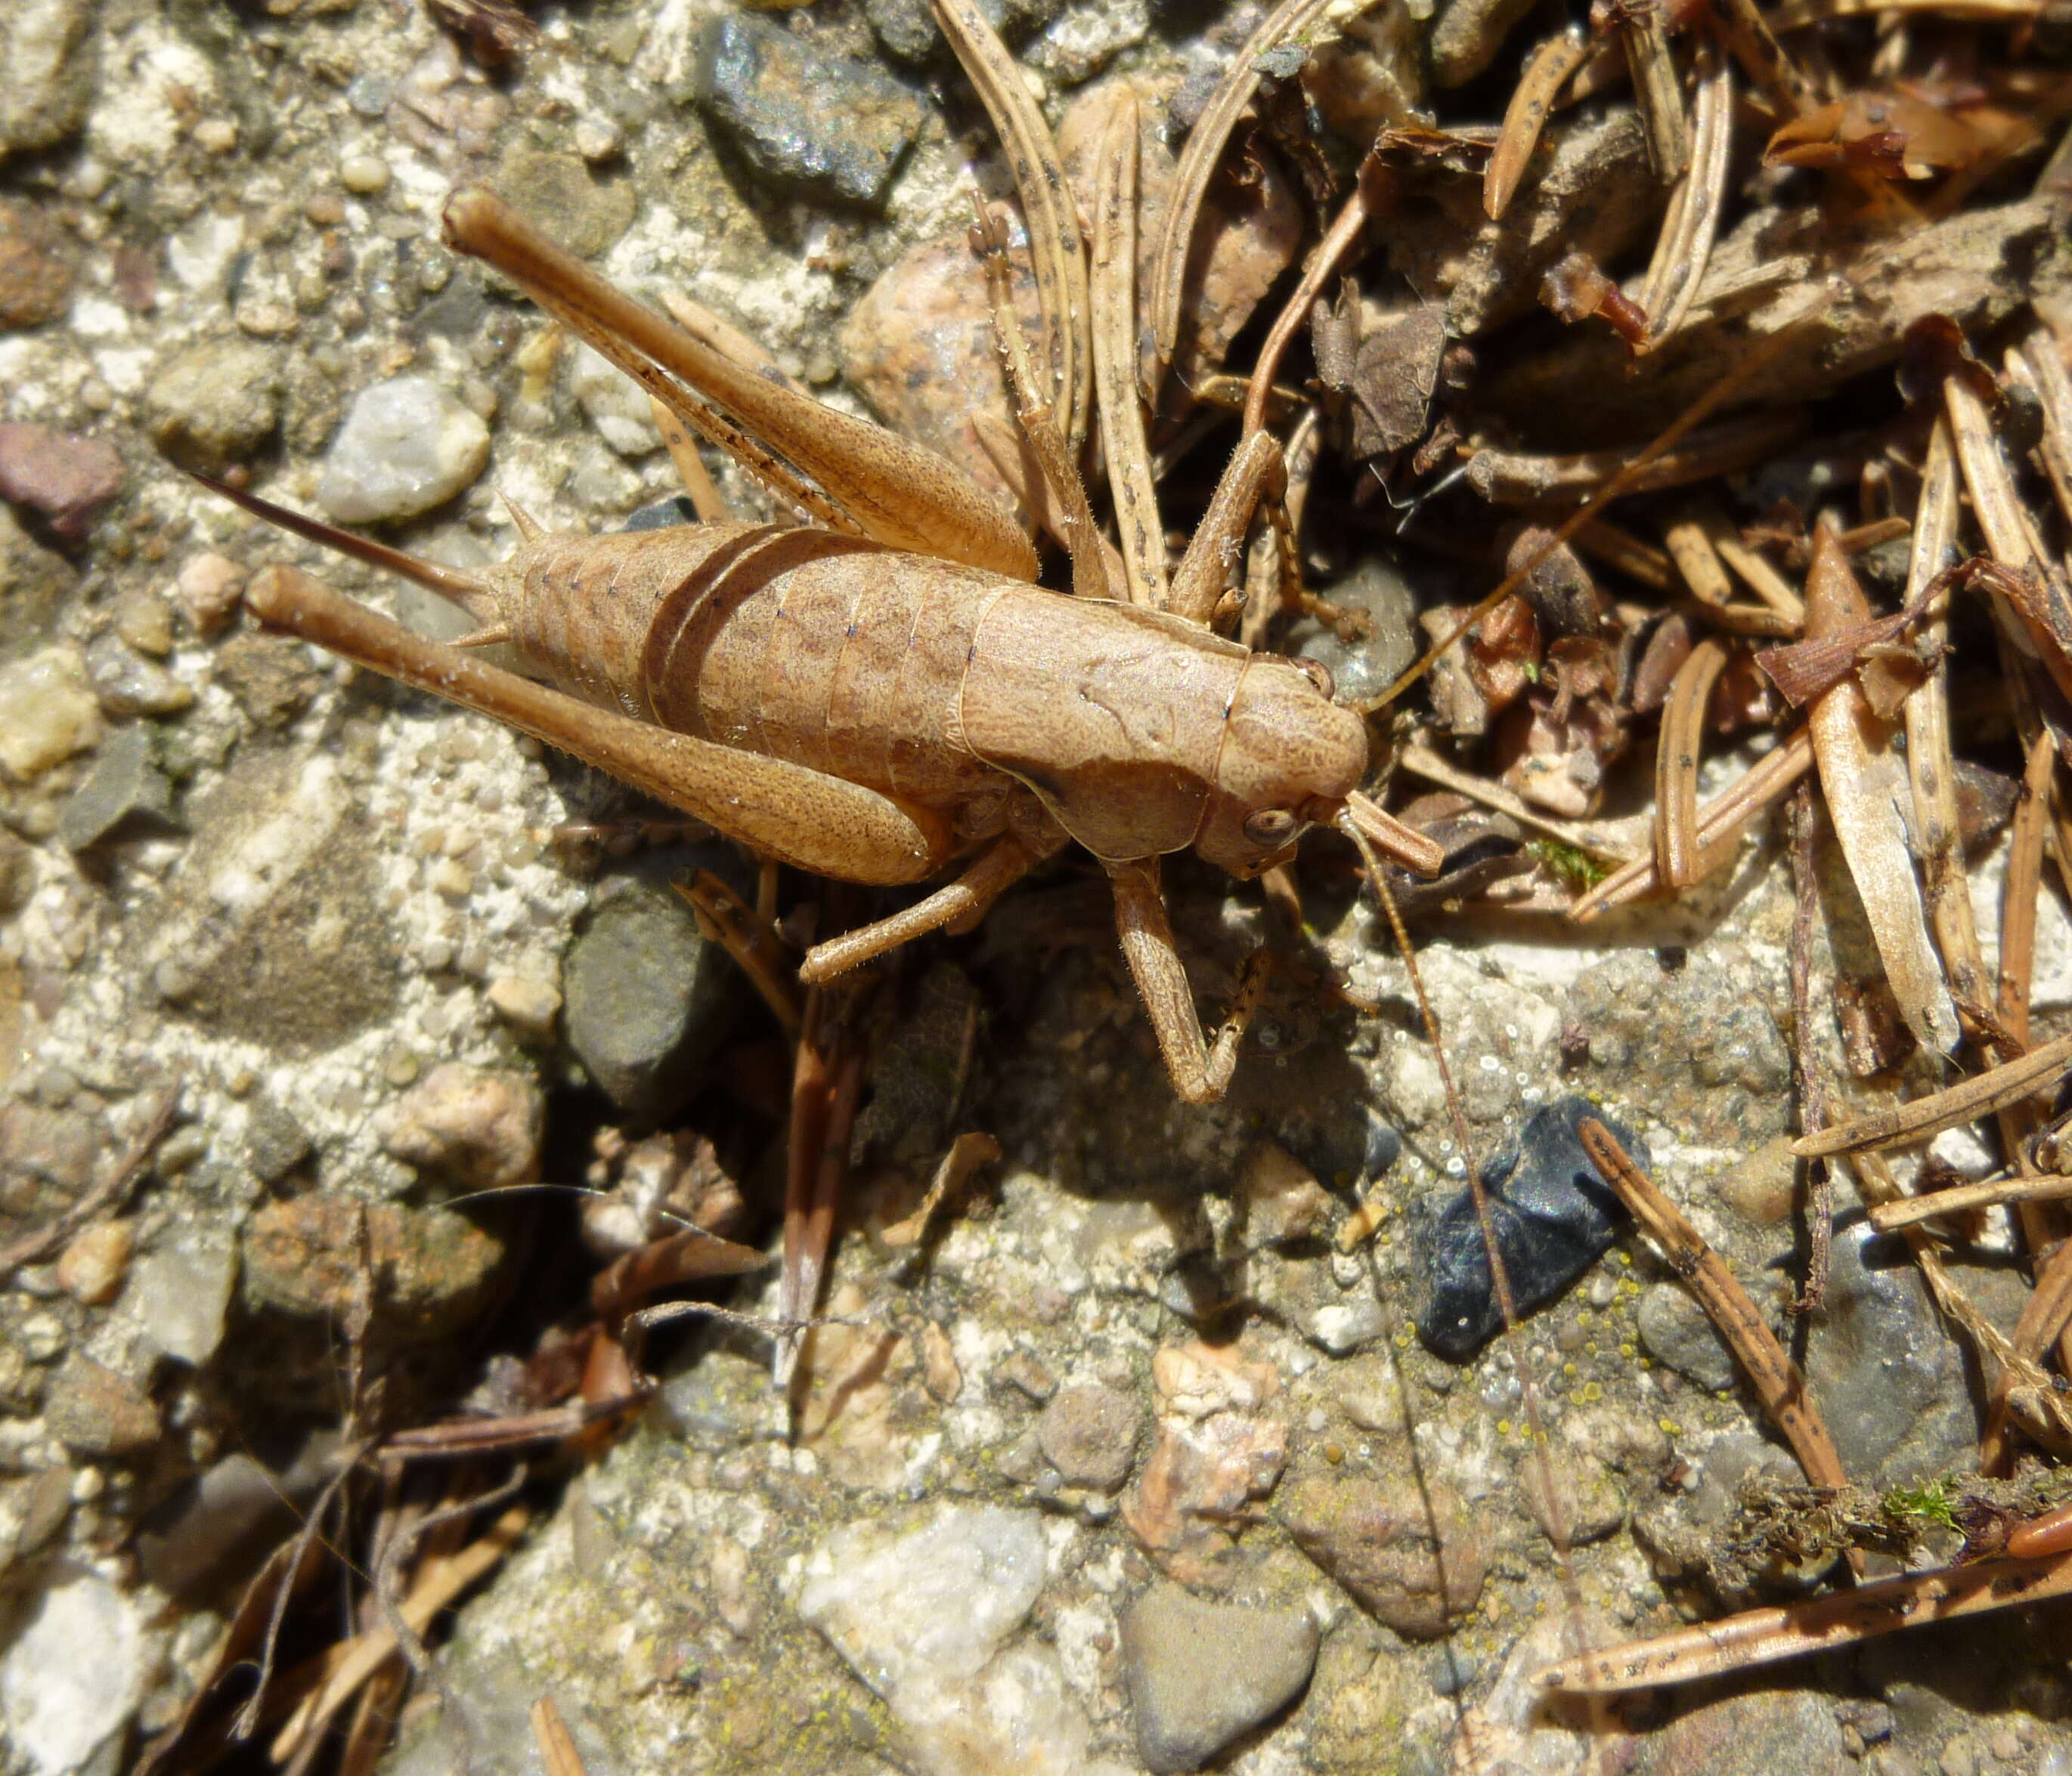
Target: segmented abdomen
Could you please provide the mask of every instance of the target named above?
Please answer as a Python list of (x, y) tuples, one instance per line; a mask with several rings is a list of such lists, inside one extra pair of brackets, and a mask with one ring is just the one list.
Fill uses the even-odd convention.
[(995, 598), (1018, 583), (812, 528), (712, 525), (606, 537), (545, 539), (521, 553), (519, 607), (510, 619), (517, 644), (577, 694), (679, 731), (789, 761), (929, 806), (957, 804), (1000, 782), (996, 773), (971, 755), (961, 734), (960, 690), (974, 634)]

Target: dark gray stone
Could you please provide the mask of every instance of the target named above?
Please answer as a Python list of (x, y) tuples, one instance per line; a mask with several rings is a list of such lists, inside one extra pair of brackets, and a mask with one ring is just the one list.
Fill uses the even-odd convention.
[(1415, 658), (1418, 645), (1414, 593), (1408, 579), (1396, 564), (1379, 556), (1366, 560), (1351, 574), (1322, 589), (1322, 596), (1331, 605), (1366, 618), (1367, 632), (1348, 641), (1314, 617), (1303, 616), (1289, 627), (1283, 644), (1285, 653), (1315, 659), (1331, 673), (1338, 695), (1351, 701), (1371, 697), (1384, 691)]
[(1807, 1383), (1850, 1478), (1867, 1487), (1909, 1484), (1962, 1469), (1975, 1453), (1975, 1424), (1961, 1351), (1939, 1319), (1901, 1240), (1877, 1235), (1860, 1220), (1836, 1228), (1824, 1308), (1807, 1343)]
[(1319, 1647), (1317, 1627), (1306, 1613), (1206, 1603), (1174, 1585), (1161, 1583), (1137, 1601), (1121, 1622), (1123, 1654), (1140, 1754), (1153, 1776), (1197, 1770), (1244, 1734), (1281, 1709), (1308, 1682)]
[(59, 613), (76, 580), (75, 571), (62, 556), (38, 543), (23, 529), (7, 506), (0, 503), (0, 664), (49, 646)]
[(696, 100), (710, 120), (726, 132), (753, 166), (767, 177), (852, 203), (878, 205), (923, 117), (920, 104), (909, 91), (874, 68), (844, 58), (822, 57), (782, 28), (761, 20), (728, 13), (709, 20), (700, 35), (695, 81)]
[(1735, 1361), (1719, 1337), (1708, 1317), (1681, 1287), (1667, 1282), (1652, 1285), (1642, 1297), (1636, 1315), (1641, 1340), (1652, 1357), (1707, 1391), (1717, 1392), (1733, 1386), (1739, 1372)]
[[(1651, 1164), (1646, 1145), (1585, 1097), (1572, 1095), (1541, 1109), (1530, 1120), (1515, 1146), (1482, 1168), (1482, 1179), (1515, 1306), (1522, 1314), (1556, 1298), (1609, 1249), (1624, 1212), (1584, 1151), (1576, 1130), (1585, 1117), (1601, 1120), (1643, 1171)], [(1489, 1261), (1472, 1195), (1465, 1188), (1443, 1208), (1424, 1241), (1431, 1293), (1416, 1323), (1427, 1348), (1450, 1360), (1465, 1361), (1502, 1327), (1502, 1312), (1492, 1286)]]
[(660, 1120), (686, 1101), (734, 1013), (737, 970), (722, 948), (702, 938), (690, 907), (661, 881), (629, 876), (617, 878), (601, 895), (588, 923), (570, 950), (566, 964), (565, 1027), (569, 1040), (595, 1081), (625, 1114), (637, 1119)]
[(160, 836), (179, 830), (171, 785), (158, 764), (154, 737), (150, 726), (140, 724), (115, 730), (101, 747), (91, 771), (68, 801), (59, 819), (58, 836), (69, 849), (77, 853), (105, 844), (149, 836)]
[(290, 1112), (268, 1097), (255, 1096), (248, 1109), (245, 1141), (245, 1160), (255, 1175), (268, 1184), (278, 1182), (308, 1157), (313, 1146), (309, 1134)]
[(1092, 1382), (1064, 1387), (1050, 1400), (1038, 1422), (1038, 1438), (1043, 1453), (1067, 1484), (1111, 1492), (1121, 1486), (1131, 1473), (1145, 1417), (1138, 1401), (1119, 1390)]

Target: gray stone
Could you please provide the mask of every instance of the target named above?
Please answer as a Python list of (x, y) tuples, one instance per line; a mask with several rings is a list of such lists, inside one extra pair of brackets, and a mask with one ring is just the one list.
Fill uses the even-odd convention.
[(581, 258), (592, 258), (608, 249), (629, 228), (637, 207), (635, 192), (629, 181), (600, 179), (578, 156), (521, 147), (504, 156), (491, 181), (496, 191), (566, 250)]
[(1973, 1410), (1961, 1350), (1943, 1327), (1903, 1244), (1895, 1237), (1879, 1237), (1860, 1220), (1836, 1229), (1825, 1306), (1808, 1342), (1806, 1369), (1810, 1393), (1823, 1417), (1848, 1474), (1860, 1485), (1885, 1486), (1914, 1483), (1962, 1469), (1975, 1449)]
[(12, 833), (0, 828), (0, 919), (6, 918), (19, 910), (34, 891), (37, 876), (34, 848)]
[(1815, 1692), (1766, 1689), (1697, 1706), (1646, 1737), (1635, 1776), (1767, 1776), (1787, 1769), (1796, 1776), (1840, 1776), (1852, 1767), (1831, 1698)]
[(137, 1548), (146, 1576), (160, 1589), (175, 1594), (196, 1589), (232, 1553), (269, 1524), (291, 1524), (290, 1507), (280, 1480), (251, 1456), (240, 1451), (224, 1458), (199, 1478), (162, 1520), (162, 1528), (139, 1536)]
[(65, 558), (35, 540), (22, 527), (6, 506), (0, 504), (0, 662), (22, 657), (47, 644), (76, 576)]
[(14, 152), (50, 148), (77, 130), (84, 122), (93, 97), (97, 64), (89, 27), (96, 9), (92, 0), (14, 0), (0, 12), (0, 66), (8, 72), (0, 84), (0, 159)]
[(294, 1116), (272, 1098), (262, 1094), (253, 1097), (247, 1108), (245, 1148), (246, 1163), (263, 1183), (273, 1184), (302, 1163), (311, 1152), (311, 1138)]
[(64, 1776), (84, 1767), (121, 1733), (142, 1697), (154, 1651), (143, 1622), (117, 1586), (89, 1568), (67, 1562), (51, 1574), (0, 1660), (0, 1712), (10, 1745), (32, 1776)]
[(138, 1326), (146, 1349), (197, 1368), (208, 1360), (220, 1346), (237, 1274), (238, 1249), (228, 1230), (195, 1224), (179, 1228), (163, 1245), (134, 1265), (121, 1306)]
[(876, 205), (882, 200), (894, 170), (923, 121), (921, 105), (904, 87), (867, 64), (817, 55), (798, 39), (768, 22), (730, 13), (709, 20), (699, 35), (695, 91), (697, 101), (712, 122), (726, 130), (752, 166), (769, 178), (851, 203)]
[(154, 737), (148, 725), (138, 724), (117, 729), (104, 742), (86, 778), (70, 798), (59, 818), (58, 836), (68, 849), (78, 853), (105, 844), (177, 831), (171, 785), (158, 765)]
[(1319, 1647), (1317, 1626), (1306, 1613), (1202, 1602), (1175, 1585), (1159, 1584), (1137, 1601), (1121, 1621), (1122, 1650), (1140, 1755), (1154, 1776), (1198, 1769), (1249, 1729), (1274, 1715), (1301, 1691), (1309, 1678)]
[(1322, 589), (1322, 596), (1334, 606), (1366, 619), (1366, 632), (1347, 640), (1315, 617), (1304, 615), (1287, 629), (1284, 651), (1316, 660), (1331, 673), (1338, 695), (1351, 701), (1374, 696), (1385, 690), (1415, 658), (1417, 645), (1413, 590), (1399, 566), (1379, 554), (1364, 560), (1353, 573)]
[(96, 638), (88, 646), (85, 655), (88, 675), (104, 713), (117, 720), (137, 717), (158, 718), (175, 715), (187, 709), (195, 700), (192, 689), (156, 661), (144, 656), (111, 632)]
[(364, 389), (354, 399), (343, 425), (331, 444), (317, 489), (318, 502), (340, 523), (369, 523), (404, 519), (431, 510), (458, 494), (478, 478), (488, 461), (490, 434), (482, 418), (427, 375), (404, 375)]
[(278, 421), (282, 382), (278, 355), (274, 350), (236, 338), (202, 344), (180, 353), (159, 371), (146, 392), (146, 419), (154, 442), (168, 457), (184, 467), (215, 473), (253, 454), (270, 437)]
[(615, 880), (569, 950), (565, 969), (565, 1028), (569, 1041), (598, 1086), (629, 1116), (658, 1120), (686, 1100), (724, 1031), (735, 1002), (735, 969), (722, 949), (701, 937), (689, 904), (661, 884), (629, 876)]
[(1434, 1639), (1474, 1608), (1488, 1573), (1491, 1557), (1483, 1528), (1452, 1489), (1412, 1471), (1407, 1459), (1397, 1462), (1377, 1447), (1378, 1467), (1366, 1473), (1322, 1467), (1282, 1487), (1276, 1511), (1303, 1552), (1374, 1616), (1408, 1639)]
[(155, 1446), (161, 1429), (158, 1410), (146, 1393), (129, 1378), (83, 1355), (75, 1353), (66, 1358), (51, 1380), (44, 1402), (44, 1419), (50, 1431), (73, 1454), (121, 1460), (146, 1454)]
[(1640, 1339), (1651, 1356), (1707, 1391), (1718, 1392), (1734, 1386), (1739, 1369), (1704, 1311), (1677, 1285), (1664, 1282), (1651, 1286), (1642, 1295), (1636, 1314)]
[(1433, 23), (1426, 50), (1433, 80), (1441, 88), (1461, 85), (1483, 71), (1500, 51), (1508, 31), (1531, 10), (1531, 0), (1449, 0)]
[(1081, 1383), (1066, 1387), (1054, 1396), (1041, 1416), (1036, 1429), (1042, 1451), (1068, 1484), (1111, 1492), (1121, 1486), (1132, 1471), (1145, 1417), (1139, 1402), (1119, 1390), (1096, 1383)]

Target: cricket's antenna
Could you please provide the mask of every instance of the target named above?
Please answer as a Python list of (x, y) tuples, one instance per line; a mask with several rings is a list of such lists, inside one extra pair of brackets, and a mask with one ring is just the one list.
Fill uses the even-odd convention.
[(1451, 1072), (1441, 1029), (1416, 962), (1410, 937), (1379, 859), (1361, 824), (1348, 807), (1335, 823), (1359, 851), (1372, 888), (1404, 962), (1441, 1079), (1457, 1147), (1462, 1157), (1508, 1347), (1517, 1370), (1540, 1491), (1547, 1503), (1544, 1528), (1555, 1551), (1567, 1600), (1578, 1606), (1581, 1598), (1570, 1557), (1572, 1543), (1565, 1506), (1552, 1473), (1539, 1402), (1538, 1380), (1519, 1325), (1515, 1299), (1499, 1245), (1488, 1196), (1477, 1164), (1462, 1099)]
[(391, 572), (462, 605), (479, 621), (492, 622), (500, 613), (493, 589), (476, 576), (426, 560), (283, 507), (207, 475), (189, 470), (189, 476), (212, 491), (274, 526), (376, 568)]

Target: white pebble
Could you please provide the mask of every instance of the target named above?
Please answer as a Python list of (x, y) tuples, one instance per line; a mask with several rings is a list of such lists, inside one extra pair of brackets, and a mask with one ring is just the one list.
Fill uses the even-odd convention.
[(318, 499), (332, 519), (343, 523), (361, 523), (403, 518), (430, 510), (453, 498), (476, 479), (488, 461), (489, 433), (483, 420), (429, 377), (409, 375), (372, 386), (356, 397), (343, 425), (331, 443), (318, 486)]
[(360, 195), (375, 195), (385, 189), (390, 180), (390, 170), (386, 162), (373, 154), (360, 154), (347, 156), (341, 161), (339, 169), (339, 181), (347, 191)]

